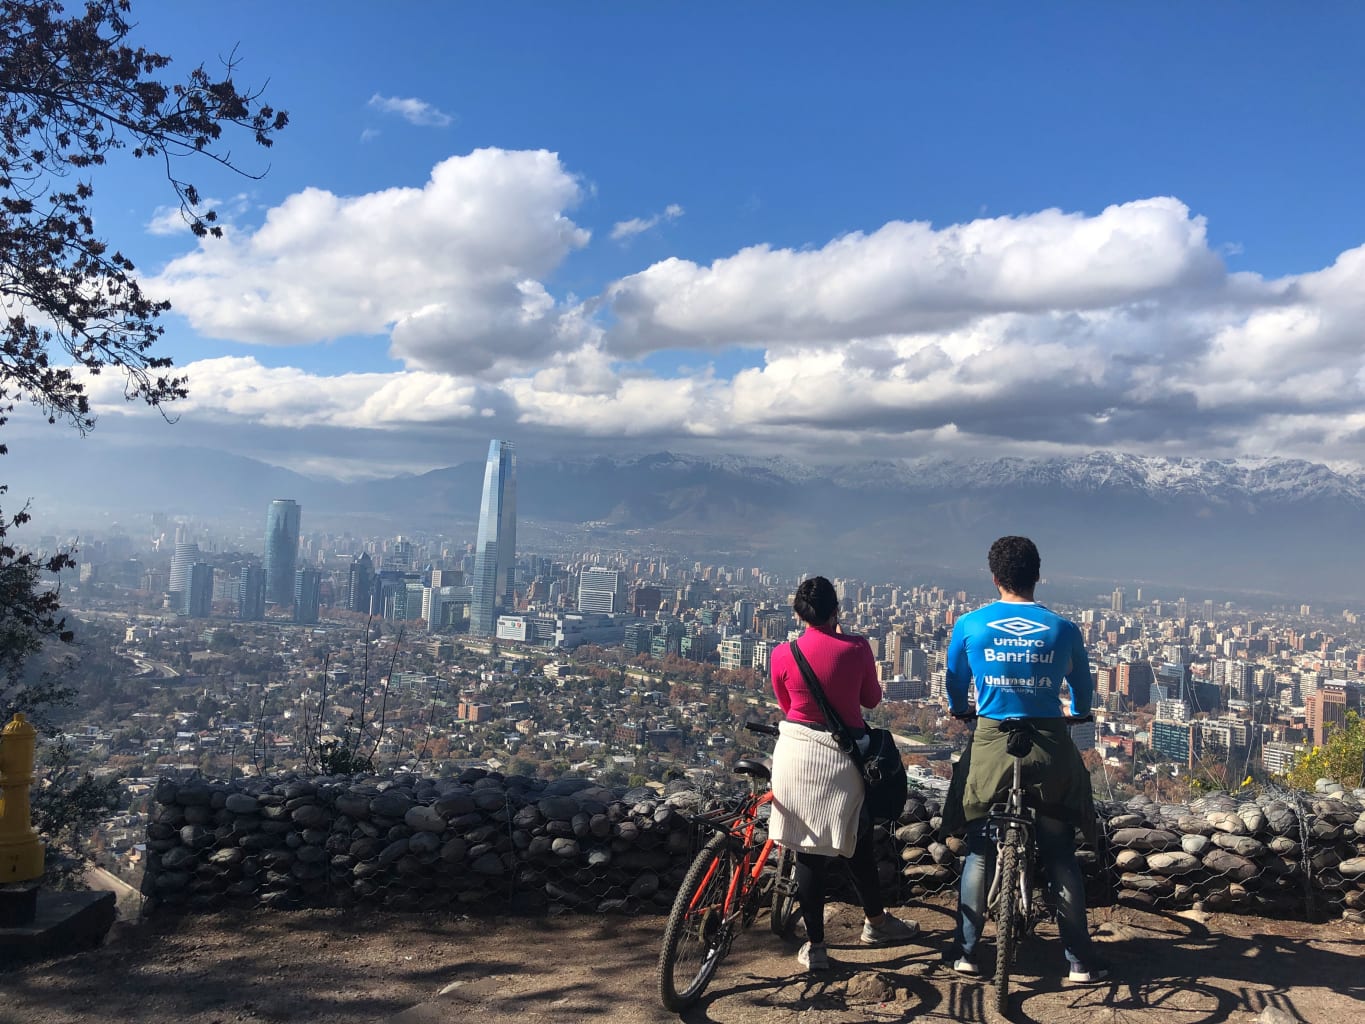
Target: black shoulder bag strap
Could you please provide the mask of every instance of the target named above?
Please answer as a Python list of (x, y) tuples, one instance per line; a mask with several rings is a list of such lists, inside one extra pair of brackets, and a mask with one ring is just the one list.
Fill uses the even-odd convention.
[(829, 702), (817, 677), (795, 640), (789, 642), (789, 646), (807, 688), (814, 697), (841, 749), (850, 756), (862, 771), (863, 765), (862, 752), (852, 734)]

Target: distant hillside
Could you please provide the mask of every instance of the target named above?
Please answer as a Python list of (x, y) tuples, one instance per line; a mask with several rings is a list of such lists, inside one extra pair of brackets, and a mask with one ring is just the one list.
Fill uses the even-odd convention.
[[(1363, 601), (1365, 560), (1358, 537), (1365, 520), (1365, 475), (1338, 473), (1323, 465), (1287, 459), (1170, 459), (1098, 451), (1081, 457), (1040, 460), (867, 460), (814, 467), (783, 458), (709, 457), (676, 454), (519, 461), (518, 515), (544, 523), (591, 524), (605, 545), (620, 531), (636, 531), (682, 550), (724, 551), (728, 561), (890, 578), (937, 567), (979, 572), (990, 540), (1005, 532), (1027, 533), (1039, 540), (1049, 574), (1121, 581), (1156, 581), (1209, 590), (1246, 589)], [(478, 511), (482, 461), (394, 479), (349, 483), (312, 479), (253, 460), (205, 450), (164, 449), (152, 460), (77, 459), (58, 476), (38, 474), (7, 455), (3, 470), (27, 469), (15, 494), (34, 496), (38, 510), (164, 511), (175, 514), (258, 516), (272, 497), (294, 497), (305, 506), (305, 524), (363, 517), (402, 529), (470, 533)]]

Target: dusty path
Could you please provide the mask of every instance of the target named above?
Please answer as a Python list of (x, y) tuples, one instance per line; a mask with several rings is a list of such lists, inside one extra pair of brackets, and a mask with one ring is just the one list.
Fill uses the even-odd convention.
[[(423, 1024), (468, 1021), (489, 1024), (605, 1020), (609, 1024), (648, 1024), (679, 1019), (660, 1010), (654, 995), (654, 965), (663, 919), (564, 917), (549, 920), (400, 917), (312, 911), (228, 914), (121, 925), (103, 948), (0, 974), (0, 1020), (7, 1024), (75, 1024), (137, 1021), (149, 1024), (227, 1024), (239, 1021)], [(1045, 1022), (1251, 1023), (1269, 1006), (1312, 1024), (1354, 1020), (1365, 995), (1365, 928), (1336, 922), (1317, 925), (1220, 915), (1206, 922), (1121, 909), (1093, 912), (1099, 938), (1119, 967), (1111, 984), (1076, 989), (1059, 981), (1062, 957), (1054, 936), (1026, 944), (1010, 1020)], [(799, 971), (794, 943), (775, 940), (760, 925), (740, 938), (706, 995), (682, 1020), (720, 1024), (842, 1024), (923, 1020), (993, 1021), (986, 985), (963, 981), (941, 964), (951, 926), (947, 907), (909, 909), (926, 930), (922, 942), (874, 951), (853, 945), (862, 919), (850, 908), (838, 907), (828, 927), (835, 969), (817, 981)]]

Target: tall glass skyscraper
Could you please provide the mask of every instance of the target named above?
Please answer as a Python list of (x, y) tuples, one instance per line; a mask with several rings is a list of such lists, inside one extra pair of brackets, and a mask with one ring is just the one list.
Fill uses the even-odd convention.
[(264, 563), (267, 601), (272, 604), (287, 606), (293, 604), (294, 596), (296, 564), (301, 520), (301, 507), (293, 499), (276, 499), (271, 502), (267, 512)]
[(470, 614), (470, 633), (475, 636), (491, 636), (495, 634), (498, 609), (505, 607), (512, 588), (515, 560), (516, 530), (516, 464), (515, 445), (510, 442), (491, 440), (487, 457), (477, 537)]

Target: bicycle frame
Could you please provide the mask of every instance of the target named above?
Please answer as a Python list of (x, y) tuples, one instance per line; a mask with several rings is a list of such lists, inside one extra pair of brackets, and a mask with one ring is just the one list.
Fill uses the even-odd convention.
[[(735, 872), (721, 910), (724, 920), (728, 921), (743, 908), (754, 891), (776, 843), (771, 837), (767, 838), (754, 856), (755, 844), (754, 835), (759, 823), (759, 810), (772, 802), (773, 796), (769, 789), (759, 793), (757, 780), (750, 778), (750, 794), (737, 812), (729, 811), (696, 816), (694, 822), (716, 831), (726, 833), (741, 847), (740, 871)], [(698, 910), (698, 903), (717, 867), (714, 863), (704, 877), (703, 882), (689, 907), (689, 911)]]
[[(794, 883), (785, 874), (794, 868), (794, 859), (768, 834), (758, 841), (762, 810), (774, 800), (768, 785), (770, 770), (766, 762), (741, 758), (733, 770), (749, 777), (748, 793), (735, 808), (720, 809), (690, 817), (690, 821), (716, 833), (697, 851), (679, 888), (666, 924), (657, 971), (660, 999), (665, 1009), (678, 1012), (693, 1004), (707, 987), (735, 938), (753, 923), (768, 892), (773, 893), (773, 930), (780, 935), (790, 921), (795, 897)], [(750, 722), (745, 729), (776, 736), (777, 727)], [(773, 866), (774, 848), (780, 851)]]

